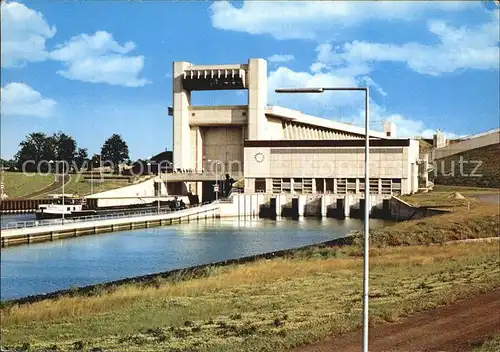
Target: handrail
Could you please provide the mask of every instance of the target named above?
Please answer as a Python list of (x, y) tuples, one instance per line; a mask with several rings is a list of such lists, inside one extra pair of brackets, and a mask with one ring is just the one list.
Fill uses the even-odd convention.
[(36, 227), (56, 225), (58, 224), (63, 225), (66, 223), (75, 223), (89, 221), (99, 221), (112, 219), (129, 218), (148, 216), (155, 215), (166, 214), (188, 209), (190, 209), (214, 203), (215, 202), (208, 201), (195, 205), (191, 205), (181, 209), (174, 209), (166, 208), (158, 210), (159, 209), (154, 209), (145, 211), (131, 212), (119, 212), (110, 214), (85, 216), (67, 219), (61, 220), (63, 219), (37, 220), (33, 220), (17, 222), (12, 222), (0, 225), (2, 230), (17, 229)]

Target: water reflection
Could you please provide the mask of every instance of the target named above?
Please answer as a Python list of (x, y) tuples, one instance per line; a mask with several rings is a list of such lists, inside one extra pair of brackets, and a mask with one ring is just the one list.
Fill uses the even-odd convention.
[[(62, 289), (74, 286), (81, 286), (174, 269), (311, 244), (345, 236), (349, 230), (362, 229), (362, 221), (350, 219), (344, 221), (329, 219), (305, 219), (300, 221), (284, 220), (277, 221), (253, 219), (244, 220), (211, 220), (171, 226), (97, 235), (2, 249), (1, 262), (1, 296), (3, 300)], [(382, 221), (372, 220), (373, 226), (381, 226)]]

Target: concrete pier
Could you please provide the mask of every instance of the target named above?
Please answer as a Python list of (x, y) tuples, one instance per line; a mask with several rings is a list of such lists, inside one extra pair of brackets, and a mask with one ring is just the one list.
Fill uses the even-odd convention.
[(3, 229), (1, 233), (1, 243), (2, 247), (36, 242), (51, 241), (57, 239), (110, 232), (169, 225), (177, 223), (213, 219), (220, 217), (220, 203), (212, 203), (174, 212), (117, 218), (113, 218), (101, 220), (80, 221), (76, 222), (69, 220), (63, 224), (59, 224), (9, 229)]

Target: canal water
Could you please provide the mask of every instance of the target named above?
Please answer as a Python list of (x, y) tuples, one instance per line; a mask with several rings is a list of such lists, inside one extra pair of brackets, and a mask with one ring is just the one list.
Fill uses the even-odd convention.
[[(1, 250), (1, 299), (5, 300), (70, 288), (94, 284), (202, 264), (308, 245), (345, 236), (351, 230), (363, 228), (362, 221), (353, 219), (341, 220), (330, 219), (282, 220), (227, 220), (221, 219), (161, 227), (103, 234), (7, 248)], [(370, 220), (373, 227), (381, 226), (385, 222), (378, 220)]]

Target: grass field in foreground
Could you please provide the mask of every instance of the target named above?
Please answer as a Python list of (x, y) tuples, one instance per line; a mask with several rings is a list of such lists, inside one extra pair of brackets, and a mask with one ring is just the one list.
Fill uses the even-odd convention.
[(54, 175), (42, 175), (35, 173), (26, 173), (26, 174), (19, 172), (5, 172), (3, 175), (3, 180), (5, 187), (4, 191), (8, 196), (10, 198), (14, 198), (21, 197), (41, 189), (49, 185), (54, 182)]
[[(47, 347), (55, 345), (62, 350), (70, 350), (76, 347), (99, 347), (105, 350), (122, 351), (274, 351), (319, 340), (331, 335), (358, 328), (361, 320), (362, 274), (362, 260), (356, 247), (343, 247), (301, 251), (292, 257), (258, 261), (254, 263), (215, 268), (207, 271), (206, 277), (182, 281), (157, 281), (155, 285), (127, 285), (110, 292), (103, 292), (87, 297), (68, 297), (1, 309), (4, 345), (15, 347), (28, 342), (33, 347)], [(371, 298), (370, 309), (373, 325), (385, 321), (393, 322), (404, 316), (480, 292), (500, 286), (500, 268), (498, 264), (498, 243), (482, 242), (441, 246), (423, 246), (376, 248), (371, 253)]]
[(496, 352), (500, 351), (500, 334), (496, 334), (491, 338), (486, 341), (480, 346), (474, 348), (472, 352)]

